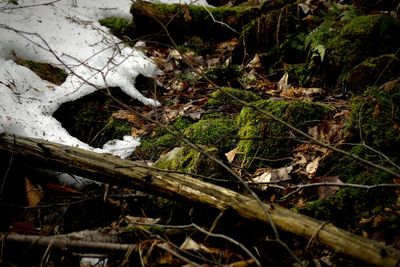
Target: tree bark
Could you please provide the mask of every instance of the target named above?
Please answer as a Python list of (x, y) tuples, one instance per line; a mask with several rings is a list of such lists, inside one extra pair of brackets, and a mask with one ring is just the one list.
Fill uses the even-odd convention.
[(144, 191), (160, 194), (169, 197), (179, 198), (205, 204), (222, 211), (230, 209), (236, 211), (241, 217), (268, 224), (272, 223), (279, 229), (301, 236), (314, 239), (336, 250), (336, 251), (374, 265), (383, 266), (396, 266), (400, 261), (400, 251), (365, 238), (360, 237), (340, 229), (331, 224), (319, 221), (301, 214), (295, 213), (277, 205), (265, 203), (261, 206), (256, 200), (225, 188), (201, 181), (185, 175), (173, 173), (130, 161), (117, 158), (111, 155), (94, 153), (89, 151), (36, 139), (4, 135), (0, 137), (0, 150), (8, 151), (23, 156), (33, 164), (39, 164), (44, 165), (48, 168), (52, 168), (77, 174), (102, 182), (133, 188), (139, 188)]

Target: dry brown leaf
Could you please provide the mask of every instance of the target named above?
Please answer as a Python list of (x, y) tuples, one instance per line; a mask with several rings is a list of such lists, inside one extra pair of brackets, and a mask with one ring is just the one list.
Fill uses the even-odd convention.
[(377, 119), (379, 116), (381, 112), (380, 109), (379, 103), (377, 103), (374, 108), (374, 110), (372, 116), (374, 119)]
[(319, 163), (321, 159), (320, 157), (317, 157), (312, 160), (312, 161), (308, 163), (306, 167), (306, 171), (308, 175), (309, 179), (310, 178), (314, 177), (319, 166)]
[(29, 207), (33, 207), (37, 205), (41, 200), (43, 196), (43, 193), (41, 189), (33, 184), (30, 180), (29, 178), (25, 177), (25, 189), (27, 205)]
[(262, 66), (260, 59), (257, 53), (256, 53), (252, 60), (251, 60), (247, 66), (252, 68), (253, 69), (257, 68), (261, 68)]
[(280, 91), (287, 90), (289, 88), (288, 81), (288, 73), (285, 73), (279, 81), (277, 85), (277, 90)]
[(146, 134), (146, 130), (147, 129), (143, 128), (132, 127), (131, 132), (131, 136), (135, 138), (138, 138), (144, 135), (145, 132)]
[(234, 160), (237, 153), (238, 155), (239, 150), (236, 148), (234, 148), (234, 149), (226, 153), (225, 154), (226, 157), (229, 163), (232, 163)]
[[(259, 183), (260, 184), (283, 180), (290, 179), (290, 174), (293, 169), (293, 167), (291, 166), (287, 166), (289, 167), (285, 167), (276, 169), (266, 169), (266, 171), (251, 180), (255, 183)], [(262, 186), (261, 185), (261, 190), (265, 190), (269, 187), (266, 185)]]
[(142, 125), (143, 119), (138, 116), (130, 111), (126, 110), (118, 110), (118, 111), (113, 113), (112, 116), (114, 118), (124, 120), (129, 122), (135, 125)]
[[(337, 192), (340, 188), (339, 186), (319, 186), (318, 189), (319, 198), (322, 199), (324, 199), (329, 196), (332, 195)], [(317, 177), (319, 178), (315, 180), (320, 183), (326, 182), (331, 183), (335, 183), (339, 185), (343, 184), (343, 183), (338, 176), (325, 176), (321, 177)]]
[(186, 237), (186, 238), (182, 244), (181, 243), (180, 249), (184, 250), (201, 251), (208, 253), (211, 253), (212, 251), (210, 249), (203, 245), (199, 243), (198, 243), (189, 237)]
[(237, 38), (233, 38), (227, 41), (223, 42), (217, 44), (217, 49), (220, 50), (224, 50), (233, 51), (239, 44), (238, 40)]

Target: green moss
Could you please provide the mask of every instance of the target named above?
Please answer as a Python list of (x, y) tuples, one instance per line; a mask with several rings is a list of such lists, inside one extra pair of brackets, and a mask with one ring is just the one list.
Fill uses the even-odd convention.
[(232, 119), (222, 118), (214, 118), (212, 119), (203, 119), (191, 125), (185, 129), (184, 134), (191, 142), (202, 145), (210, 145), (215, 146), (226, 152), (230, 150), (235, 146), (237, 137), (236, 134), (236, 127)]
[(259, 96), (252, 92), (251, 91), (232, 88), (220, 88), (215, 91), (211, 93), (210, 97), (207, 103), (208, 106), (223, 106), (227, 105), (232, 106), (236, 109), (239, 110), (241, 109), (243, 105), (239, 103), (235, 100), (231, 98), (228, 94), (232, 95), (241, 100), (247, 102), (251, 102), (256, 101), (261, 99)]
[[(377, 214), (381, 214), (384, 212), (384, 208), (390, 206), (395, 199), (394, 190), (386, 189), (373, 189), (369, 190), (356, 188), (343, 188), (334, 195), (322, 200), (311, 201), (306, 204), (305, 208), (300, 210), (301, 212), (319, 219), (332, 222), (339, 226), (354, 226), (359, 222), (361, 218), (370, 217)], [(392, 182), (392, 177), (385, 172), (371, 170), (373, 171), (365, 171), (357, 174), (350, 180), (347, 182), (361, 184), (372, 185)]]
[(107, 123), (99, 133), (100, 141), (101, 144), (105, 141), (115, 139), (122, 139), (125, 135), (129, 135), (131, 134), (132, 126), (128, 121), (117, 119), (110, 117)]
[(337, 36), (329, 40), (326, 48), (327, 54), (327, 62), (329, 66), (330, 76), (334, 79), (339, 75), (346, 72), (369, 57), (375, 57), (384, 54), (395, 53), (400, 45), (400, 41), (397, 37), (400, 33), (400, 23), (390, 16), (382, 15), (368, 15), (356, 17), (347, 23), (339, 32)]
[(395, 79), (399, 76), (400, 60), (393, 53), (388, 55), (383, 55), (373, 58), (368, 58), (360, 64), (351, 69), (346, 75), (343, 80), (343, 81), (350, 92), (361, 92), (365, 90), (369, 86), (376, 85), (378, 86)]
[[(277, 6), (271, 6), (270, 4), (277, 1), (265, 1), (263, 6), (261, 9), (263, 10), (265, 6), (270, 6), (268, 11), (266, 10), (261, 15), (257, 16), (243, 27), (240, 37), (240, 44), (244, 46), (237, 49), (237, 53), (243, 52), (243, 54), (236, 55), (241, 61), (246, 54), (251, 59), (255, 53), (266, 53), (271, 51), (272, 49), (277, 48), (284, 42), (289, 35), (299, 31), (297, 28), (299, 24), (298, 15), (298, 5), (292, 1), (283, 1)], [(287, 3), (283, 8), (283, 2)], [(277, 29), (279, 33), (277, 36)]]
[[(166, 154), (160, 156), (159, 160), (155, 162), (154, 166), (158, 168), (177, 171), (193, 174), (201, 175), (209, 177), (219, 177), (221, 174), (221, 167), (215, 162), (195, 149), (185, 146), (183, 147), (177, 147), (172, 150)], [(218, 158), (218, 149), (213, 147), (203, 147), (204, 152), (217, 158)]]
[(310, 81), (312, 75), (312, 71), (309, 66), (309, 64), (304, 63), (302, 64), (297, 64), (288, 66), (286, 70), (294, 85), (298, 84), (298, 85), (303, 87), (308, 85)]
[(55, 67), (47, 63), (43, 63), (27, 60), (19, 59), (15, 62), (18, 64), (26, 67), (30, 69), (34, 72), (41, 78), (57, 85), (61, 85), (66, 79), (67, 75), (65, 71), (61, 69)]
[(217, 84), (221, 86), (228, 86), (237, 84), (238, 79), (241, 75), (242, 71), (241, 67), (238, 65), (229, 65), (227, 66), (218, 66), (210, 69), (205, 72), (205, 75), (210, 79)]
[(101, 25), (106, 27), (110, 29), (111, 31), (115, 36), (122, 37), (129, 28), (132, 27), (131, 22), (123, 18), (115, 17), (108, 17), (110, 18), (105, 18), (100, 20), (99, 22)]
[[(275, 121), (265, 114), (261, 114), (250, 107), (244, 107), (237, 119), (237, 124), (239, 128), (238, 135), (240, 139), (237, 148), (244, 153), (244, 158), (247, 163), (253, 162), (255, 165), (263, 163), (258, 160), (253, 161), (254, 157), (261, 159), (275, 159), (288, 157), (292, 154), (292, 149), (298, 142), (291, 131), (287, 127), (280, 123)], [(302, 100), (286, 101), (260, 100), (262, 101), (253, 102), (255, 106), (280, 118), (290, 124), (304, 131), (308, 128), (318, 123), (318, 121), (324, 117), (330, 109), (327, 105), (317, 104), (307, 101)]]
[[(395, 164), (400, 165), (398, 153), (400, 146), (400, 136), (398, 124), (400, 117), (400, 81), (396, 80), (382, 88), (370, 87), (363, 95), (353, 98), (351, 102), (351, 112), (346, 123), (346, 129), (349, 133), (349, 144), (341, 146), (341, 148), (359, 157), (388, 168), (393, 168), (392, 164), (387, 161), (386, 156)], [(354, 226), (362, 217), (367, 218), (378, 214), (386, 217), (385, 208), (391, 206), (396, 197), (395, 190), (378, 188), (369, 190), (354, 188), (343, 188), (334, 195), (326, 199), (309, 202), (302, 212), (316, 217), (320, 219), (332, 221), (340, 226)], [(344, 182), (365, 185), (375, 185), (393, 182), (393, 176), (383, 171), (366, 166), (350, 157), (333, 154), (320, 166), (329, 170), (331, 175), (337, 176)], [(397, 222), (393, 221), (382, 227), (381, 231), (390, 231)]]
[(363, 95), (355, 97), (351, 102), (351, 115), (348, 119), (346, 125), (346, 129), (353, 134), (353, 139), (358, 140), (362, 137), (362, 139), (365, 143), (382, 152), (390, 155), (396, 152), (400, 144), (400, 129), (399, 125), (400, 119), (400, 82), (398, 81), (393, 83), (393, 87), (388, 90), (381, 89), (377, 87), (370, 87)]
[[(136, 26), (136, 35), (132, 37), (153, 35), (157, 38), (167, 40), (166, 36), (158, 33), (164, 33), (158, 22), (151, 18), (153, 14), (162, 24), (167, 25), (169, 33), (178, 44), (185, 42), (187, 36), (197, 36), (204, 40), (225, 40), (239, 35), (226, 26), (227, 25), (239, 32), (244, 25), (259, 14), (259, 9), (256, 7), (246, 7), (242, 6), (230, 7), (220, 7), (216, 8), (212, 7), (205, 8), (201, 6), (190, 5), (168, 4), (156, 3), (158, 4), (152, 4), (136, 1), (132, 6), (131, 12), (134, 18), (134, 22)], [(215, 23), (215, 21), (223, 22), (225, 25), (219, 23)], [(171, 20), (172, 16), (175, 19)]]
[[(174, 147), (181, 145), (181, 141), (175, 136), (164, 129), (160, 128), (151, 133), (147, 135), (142, 138), (141, 145), (136, 149), (136, 154), (143, 158), (154, 160), (158, 158), (161, 153), (169, 150)], [(175, 130), (183, 134), (185, 128), (194, 123), (186, 117), (179, 117), (170, 125), (171, 129)]]

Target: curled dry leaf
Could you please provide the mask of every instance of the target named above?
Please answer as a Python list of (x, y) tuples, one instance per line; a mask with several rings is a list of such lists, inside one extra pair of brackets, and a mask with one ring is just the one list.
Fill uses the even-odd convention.
[(29, 207), (33, 207), (37, 205), (41, 200), (43, 196), (43, 193), (41, 189), (33, 184), (29, 178), (25, 177), (25, 187), (27, 206)]
[[(276, 169), (269, 169), (260, 175), (252, 179), (253, 182), (256, 183), (262, 184), (266, 183), (275, 182), (283, 180), (290, 179), (290, 173), (292, 172), (293, 168), (292, 166), (287, 166), (289, 167), (285, 167)], [(261, 186), (261, 190), (266, 190), (268, 186), (264, 185), (265, 186)]]
[(316, 157), (316, 158), (312, 160), (312, 161), (308, 163), (306, 167), (306, 171), (308, 175), (309, 179), (310, 178), (314, 177), (319, 166), (319, 163), (321, 159), (320, 157)]
[(334, 121), (335, 120), (326, 120), (316, 126), (313, 127), (308, 130), (308, 134), (312, 136), (313, 138), (317, 139), (326, 143), (332, 143), (338, 141), (340, 138), (343, 127), (343, 123)]
[(239, 151), (237, 148), (234, 148), (234, 149), (226, 153), (225, 154), (226, 157), (229, 163), (232, 163), (234, 160), (237, 153), (238, 155)]
[(290, 87), (288, 83), (288, 73), (285, 73), (279, 81), (277, 85), (277, 90), (280, 92), (286, 90)]
[(198, 243), (189, 237), (186, 237), (186, 238), (182, 244), (181, 243), (180, 249), (184, 250), (201, 251), (209, 253), (211, 253), (210, 249), (203, 245)]
[(254, 57), (249, 63), (247, 66), (253, 69), (257, 68), (261, 68), (262, 66), (260, 59), (257, 53), (256, 53)]

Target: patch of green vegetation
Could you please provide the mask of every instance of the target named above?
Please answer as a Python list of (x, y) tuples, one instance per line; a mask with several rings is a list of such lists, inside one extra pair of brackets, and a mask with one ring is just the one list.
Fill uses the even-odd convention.
[[(271, 9), (262, 13), (261, 15), (255, 17), (244, 26), (240, 34), (240, 44), (246, 44), (241, 49), (237, 49), (238, 53), (244, 50), (251, 60), (255, 53), (267, 53), (281, 45), (286, 39), (290, 35), (299, 31), (298, 27), (299, 23), (298, 16), (298, 5), (294, 1), (279, 1), (278, 5), (274, 7), (274, 1), (265, 1), (263, 6), (268, 6), (272, 3)], [(288, 3), (283, 9), (281, 5), (285, 2)], [(243, 59), (243, 55), (237, 55), (237, 57)], [(278, 29), (279, 33), (277, 36), (277, 30)], [(264, 10), (264, 7), (260, 8)]]
[[(346, 124), (346, 129), (349, 133), (349, 143), (341, 148), (359, 157), (390, 169), (394, 168), (388, 159), (395, 164), (400, 165), (399, 156), (397, 152), (400, 147), (400, 130), (398, 124), (400, 117), (400, 80), (395, 80), (381, 88), (371, 87), (360, 96), (354, 97), (351, 104), (351, 112)], [(370, 190), (355, 188), (343, 188), (334, 195), (322, 200), (308, 202), (302, 212), (317, 218), (330, 221), (340, 226), (353, 226), (358, 223), (361, 218), (369, 218), (375, 215), (389, 216), (388, 221), (380, 230), (385, 232), (399, 226), (398, 222), (385, 213), (385, 208), (390, 207), (396, 198), (395, 191), (391, 189), (376, 188)], [(365, 185), (376, 185), (386, 183), (393, 183), (393, 176), (383, 171), (368, 167), (352, 158), (341, 155), (332, 155), (321, 167), (330, 170), (330, 175), (338, 176), (343, 182)]]
[[(141, 144), (136, 150), (136, 154), (143, 158), (154, 160), (158, 158), (160, 154), (171, 149), (172, 148), (181, 145), (179, 138), (178, 138), (164, 129), (160, 128), (154, 131), (154, 132), (143, 137)], [(183, 134), (185, 128), (193, 123), (189, 118), (183, 117), (179, 117), (169, 126), (173, 129)]]
[(66, 79), (67, 75), (67, 73), (63, 70), (53, 66), (47, 63), (42, 63), (29, 60), (18, 59), (16, 62), (18, 64), (24, 66), (28, 68), (34, 72), (41, 78), (57, 85), (61, 85)]
[[(61, 122), (64, 128), (73, 136), (95, 147), (100, 147), (106, 142), (111, 139), (119, 139), (126, 135), (131, 135), (131, 124), (126, 121), (111, 117), (113, 113), (120, 109), (120, 108), (114, 101), (101, 91), (97, 91), (93, 93), (71, 102), (63, 103), (58, 110), (54, 113), (54, 117)], [(127, 95), (117, 88), (109, 88), (112, 95), (121, 101), (125, 100)]]
[[(307, 203), (304, 209), (300, 209), (301, 212), (319, 219), (332, 222), (336, 225), (344, 227), (349, 227), (354, 226), (364, 217), (365, 219), (374, 215), (383, 213), (385, 207), (389, 207), (395, 199), (394, 190), (388, 189), (373, 189), (369, 190), (357, 188), (343, 188), (336, 193), (336, 194), (325, 199), (307, 202)], [(358, 184), (373, 185), (392, 182), (392, 176), (384, 172), (376, 170), (370, 170), (355, 174), (348, 182)]]
[(361, 92), (365, 90), (369, 86), (376, 85), (378, 86), (395, 79), (399, 77), (400, 62), (399, 58), (392, 54), (383, 55), (373, 58), (368, 58), (360, 64), (356, 66), (347, 73), (343, 79), (343, 81), (350, 92)]
[(101, 25), (106, 27), (110, 29), (111, 31), (115, 36), (122, 37), (129, 28), (132, 27), (131, 22), (123, 18), (115, 17), (108, 17), (110, 18), (106, 18), (99, 20), (99, 22)]
[[(236, 32), (232, 30), (240, 31), (242, 26), (259, 14), (259, 9), (256, 7), (243, 6), (227, 7), (208, 7), (207, 9), (201, 6), (189, 5), (167, 4), (160, 3), (154, 4), (150, 4), (142, 2), (135, 2), (132, 6), (131, 11), (137, 31), (137, 35), (141, 36), (163, 32), (159, 24), (148, 16), (142, 14), (154, 14), (162, 24), (167, 25), (169, 33), (176, 43), (180, 44), (184, 42), (187, 36), (197, 36), (204, 40), (217, 40), (222, 41), (237, 36)], [(215, 23), (216, 21), (222, 22), (225, 24)], [(158, 39), (163, 37), (158, 34)], [(172, 16), (175, 19), (171, 20)]]
[(221, 86), (228, 86), (237, 83), (238, 79), (241, 75), (242, 71), (242, 68), (238, 65), (229, 65), (227, 66), (218, 66), (210, 69), (205, 72), (205, 75), (210, 79), (217, 84)]
[[(262, 159), (274, 159), (285, 158), (291, 156), (292, 149), (298, 142), (291, 131), (285, 126), (266, 115), (259, 112), (250, 107), (244, 107), (237, 119), (237, 124), (239, 129), (238, 135), (240, 140), (237, 147), (240, 151), (244, 153), (244, 159), (247, 164), (253, 163), (254, 167), (263, 163)], [(309, 101), (301, 100), (286, 101), (263, 100), (254, 102), (254, 106), (276, 116), (297, 128), (304, 131), (316, 124), (332, 109), (325, 105), (313, 103)]]
[(390, 87), (383, 88), (373, 87), (368, 88), (363, 95), (354, 97), (351, 102), (351, 114), (346, 123), (346, 129), (353, 134), (353, 139), (359, 141), (361, 138), (368, 145), (388, 155), (395, 153), (400, 146), (400, 129), (399, 125), (400, 119), (400, 81), (398, 80), (393, 82)]
[(298, 85), (304, 87), (308, 85), (309, 85), (311, 78), (312, 74), (312, 70), (309, 65), (310, 64), (304, 63), (300, 64), (289, 65), (286, 70), (290, 78), (294, 85)]
[(257, 101), (262, 99), (259, 96), (252, 92), (248, 90), (245, 90), (233, 88), (220, 88), (210, 94), (210, 98), (207, 102), (207, 106), (225, 106), (227, 105), (232, 106), (236, 109), (239, 110), (241, 109), (243, 105), (239, 103), (235, 100), (231, 98), (228, 94), (232, 95), (241, 100), (249, 103), (252, 102)]
[(193, 84), (194, 84), (199, 80), (201, 79), (201, 76), (189, 70), (186, 70), (181, 73), (178, 74), (179, 79), (192, 85)]
[(125, 136), (131, 134), (132, 126), (128, 121), (117, 119), (110, 117), (107, 123), (106, 124), (97, 135), (100, 138), (96, 138), (96, 143), (98, 143), (102, 144), (109, 140), (116, 139), (121, 139)]
[(235, 146), (237, 139), (236, 131), (236, 127), (233, 119), (225, 118), (210, 118), (208, 119), (203, 119), (191, 125), (184, 130), (184, 135), (192, 142), (196, 144), (205, 145), (211, 145), (219, 148), (222, 152), (226, 152), (230, 150)]
[[(159, 159), (153, 165), (158, 168), (177, 171), (187, 173), (201, 175), (209, 177), (221, 177), (221, 167), (215, 162), (208, 157), (204, 155), (199, 151), (187, 146), (182, 147), (176, 147), (172, 150), (166, 154), (161, 155)], [(202, 148), (204, 152), (217, 158), (219, 158), (218, 153), (219, 155), (218, 149), (214, 147), (209, 147), (203, 146)]]
[(327, 52), (326, 56), (329, 67), (330, 75), (333, 79), (341, 74), (344, 74), (355, 66), (369, 57), (375, 57), (379, 55), (386, 54), (395, 53), (400, 45), (400, 41), (397, 37), (400, 33), (400, 23), (390, 16), (384, 15), (367, 15), (355, 17), (347, 23), (339, 32), (335, 37), (330, 39), (326, 47)]

